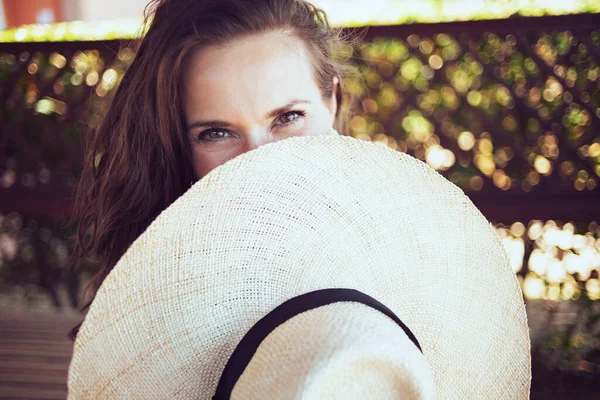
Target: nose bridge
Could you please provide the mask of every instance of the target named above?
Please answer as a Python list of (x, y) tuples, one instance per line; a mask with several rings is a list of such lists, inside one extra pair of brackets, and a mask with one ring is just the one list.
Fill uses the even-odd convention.
[(246, 138), (246, 151), (252, 150), (257, 148), (265, 144), (275, 141), (275, 139), (267, 127), (258, 126), (248, 131)]

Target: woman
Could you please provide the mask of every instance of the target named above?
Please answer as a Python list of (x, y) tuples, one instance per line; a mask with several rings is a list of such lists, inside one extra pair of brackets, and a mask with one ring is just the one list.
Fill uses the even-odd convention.
[(100, 266), (90, 285), (96, 290), (125, 251), (157, 215), (212, 169), (241, 154), (264, 144), (288, 137), (329, 133), (335, 127), (340, 129), (343, 119), (341, 110), (344, 99), (342, 73), (347, 67), (337, 59), (342, 42), (338, 33), (329, 26), (325, 13), (304, 0), (154, 0), (147, 8), (155, 11), (145, 16), (149, 27), (132, 64), (124, 76), (107, 114), (101, 125), (88, 136), (84, 166), (77, 193), (75, 215), (79, 223), (79, 234), (74, 259), (93, 258)]
[(69, 369), (69, 399), (340, 399), (529, 399), (531, 369), (529, 332), (522, 292), (497, 232), (462, 191), (425, 163), (381, 144), (344, 137), (296, 137), (270, 144), (235, 158), (197, 183), (160, 214), (134, 242), (101, 285), (78, 335)]

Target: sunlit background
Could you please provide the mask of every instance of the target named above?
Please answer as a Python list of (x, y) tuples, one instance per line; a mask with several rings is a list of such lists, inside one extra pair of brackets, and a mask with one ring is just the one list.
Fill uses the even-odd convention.
[[(332, 22), (352, 35), (361, 35), (364, 41), (339, 56), (350, 58), (357, 71), (346, 80), (346, 89), (354, 98), (347, 134), (363, 140), (379, 142), (422, 159), (462, 189), (495, 226), (526, 297), (534, 359), (532, 398), (598, 398), (600, 391), (600, 218), (600, 23), (600, 1), (582, 0), (459, 1), (319, 0)], [(20, 14), (15, 12), (18, 0), (4, 0), (0, 21), (7, 29), (0, 34), (0, 308), (24, 313), (33, 310), (71, 310), (81, 305), (79, 299), (93, 264), (76, 274), (63, 268), (72, 246), (73, 225), (64, 219), (70, 206), (67, 197), (80, 171), (80, 142), (86, 129), (101, 120), (109, 99), (135, 55), (133, 39), (141, 35), (141, 15), (146, 1), (46, 0), (47, 4)], [(356, 27), (371, 26), (366, 32)]]

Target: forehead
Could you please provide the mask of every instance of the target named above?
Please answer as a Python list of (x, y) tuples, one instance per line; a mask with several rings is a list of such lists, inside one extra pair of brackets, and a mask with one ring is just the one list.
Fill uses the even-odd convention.
[(238, 111), (243, 110), (249, 112), (278, 107), (292, 98), (311, 98), (320, 93), (314, 78), (309, 55), (302, 41), (285, 32), (275, 31), (243, 37), (221, 45), (212, 45), (201, 49), (192, 54), (186, 66), (184, 77), (184, 89), (186, 109), (192, 108), (209, 113), (214, 110), (222, 113), (226, 106), (236, 107)]

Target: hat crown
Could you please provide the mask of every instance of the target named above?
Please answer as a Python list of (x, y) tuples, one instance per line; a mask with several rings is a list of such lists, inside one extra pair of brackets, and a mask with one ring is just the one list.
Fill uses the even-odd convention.
[(463, 192), (421, 161), (387, 147), (342, 136), (289, 138), (246, 153), (213, 170), (164, 211), (130, 247), (101, 287), (78, 336), (69, 378), (70, 393), (110, 398), (136, 393), (145, 398), (209, 398), (214, 392), (221, 372), (237, 343), (255, 322), (287, 299), (314, 290), (329, 288), (355, 288), (377, 299), (390, 308), (414, 332), (433, 371), (439, 398), (500, 398), (528, 396), (530, 371), (529, 340), (525, 310), (519, 286), (496, 232)]

